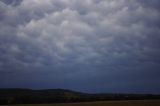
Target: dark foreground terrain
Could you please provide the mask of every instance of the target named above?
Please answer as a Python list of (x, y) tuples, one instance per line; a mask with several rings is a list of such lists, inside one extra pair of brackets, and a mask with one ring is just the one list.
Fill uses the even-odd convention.
[(18, 105), (11, 105), (14, 106), (160, 106), (160, 100), (131, 100), (133, 101), (129, 100), (131, 101), (105, 101), (93, 102), (77, 103), (69, 103), (53, 104), (26, 104), (24, 105), (25, 104), (20, 105), (22, 104)]
[[(0, 89), (0, 105), (20, 104), (46, 104), (65, 103), (78, 103), (76, 104), (69, 104), (72, 106), (78, 106), (79, 104), (79, 102), (85, 102), (84, 106), (96, 106), (96, 104), (100, 104), (97, 106), (107, 106), (102, 104), (117, 104), (121, 103), (128, 104), (140, 103), (145, 104), (152, 103), (157, 104), (155, 103), (160, 103), (159, 100), (160, 100), (160, 95), (144, 94), (112, 94), (106, 93), (96, 94), (92, 94), (77, 92), (69, 90), (59, 89), (38, 90), (25, 89)], [(128, 100), (146, 100), (144, 101), (126, 101)], [(95, 101), (112, 101), (110, 102), (93, 102)], [(68, 106), (68, 104), (60, 104), (60, 106)], [(54, 105), (52, 106), (56, 106), (58, 105)], [(159, 101), (155, 101), (156, 100), (157, 100)], [(117, 101), (119, 102), (114, 102)], [(120, 105), (115, 105), (118, 106)], [(147, 106), (149, 105), (144, 105)], [(127, 104), (126, 106), (128, 106)], [(141, 106), (143, 106), (142, 104)], [(151, 106), (150, 104), (149, 106)], [(89, 102), (91, 103), (88, 103)]]

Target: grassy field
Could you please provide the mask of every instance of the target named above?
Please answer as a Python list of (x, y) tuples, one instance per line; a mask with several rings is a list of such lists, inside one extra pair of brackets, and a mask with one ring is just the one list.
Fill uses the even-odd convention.
[(22, 105), (11, 105), (14, 106), (160, 106), (160, 100), (134, 100), (130, 101), (109, 101), (95, 102), (78, 103), (67, 103), (65, 104), (66, 103), (56, 104), (36, 104)]

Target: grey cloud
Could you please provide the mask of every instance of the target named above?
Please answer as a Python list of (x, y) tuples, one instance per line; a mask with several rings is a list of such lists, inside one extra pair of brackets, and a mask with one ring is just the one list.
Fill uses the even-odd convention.
[(159, 9), (159, 5), (160, 1), (158, 0), (151, 0), (153, 1), (147, 0), (138, 0), (136, 1), (141, 3), (141, 5), (142, 5), (146, 7), (146, 8)]
[[(40, 79), (46, 76), (45, 82), (51, 82), (48, 80), (55, 80), (60, 81), (61, 78), (68, 81), (68, 85), (63, 85), (67, 87), (75, 82), (70, 81), (73, 78), (79, 82), (84, 81), (80, 79), (83, 76), (85, 80), (89, 79), (97, 84), (102, 81), (106, 82), (111, 81), (114, 83), (111, 88), (116, 86), (116, 80), (122, 78), (122, 82), (127, 79), (133, 83), (136, 78), (137, 77), (127, 78), (133, 74), (142, 76), (141, 83), (145, 83), (158, 74), (160, 58), (159, 42), (160, 38), (160, 26), (159, 15), (160, 17), (159, 8), (155, 5), (159, 4), (157, 0), (149, 1), (138, 0), (134, 1), (130, 0), (87, 0), (83, 2), (79, 0), (38, 0), (25, 0), (21, 1), (13, 0), (13, 2), (1, 0), (0, 5), (0, 72), (6, 75), (10, 74), (14, 76), (12, 72), (19, 73), (19, 75), (27, 75), (26, 77), (30, 76), (30, 73), (34, 78), (34, 73), (39, 73), (36, 77), (35, 83), (40, 81), (37, 80), (44, 81)], [(3, 83), (5, 85), (9, 78), (3, 78), (5, 79)], [(56, 85), (60, 86), (66, 82), (61, 80), (61, 84)], [(154, 69), (152, 76), (151, 73), (151, 69)], [(113, 76), (117, 76), (117, 79), (114, 80)], [(90, 88), (80, 88), (81, 90)], [(30, 83), (24, 79), (24, 82)], [(17, 79), (12, 82), (16, 83)], [(125, 80), (122, 76), (126, 76)], [(147, 64), (148, 68), (145, 68)], [(149, 77), (147, 80), (146, 76)], [(95, 86), (94, 84), (90, 86)], [(17, 82), (17, 84), (21, 82)]]
[(15, 6), (20, 5), (20, 3), (24, 0), (0, 0), (0, 1), (6, 3), (4, 4)]

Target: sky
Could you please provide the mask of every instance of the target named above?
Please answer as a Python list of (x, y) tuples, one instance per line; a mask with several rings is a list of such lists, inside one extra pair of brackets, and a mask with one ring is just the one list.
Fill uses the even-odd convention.
[(160, 5), (160, 0), (0, 0), (0, 88), (20, 88), (43, 89), (52, 89), (57, 88), (70, 89), (78, 91), (96, 93), (96, 92), (123, 93), (156, 93), (160, 94)]

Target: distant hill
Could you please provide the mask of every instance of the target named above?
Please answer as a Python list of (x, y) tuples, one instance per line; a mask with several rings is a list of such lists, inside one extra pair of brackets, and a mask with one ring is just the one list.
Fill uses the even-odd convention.
[(134, 100), (151, 99), (160, 99), (160, 95), (142, 94), (108, 94), (110, 93), (93, 94), (83, 93), (70, 90), (62, 89), (50, 89), (38, 90), (26, 89), (14, 88), (10, 88), (8, 89), (0, 89), (0, 104), (26, 104), (43, 103), (59, 103), (74, 102), (78, 102), (95, 101), (112, 100)]

